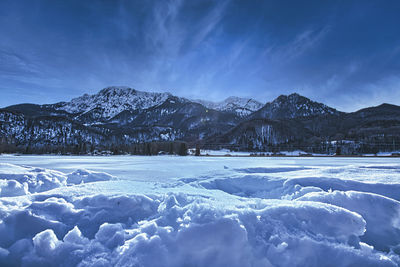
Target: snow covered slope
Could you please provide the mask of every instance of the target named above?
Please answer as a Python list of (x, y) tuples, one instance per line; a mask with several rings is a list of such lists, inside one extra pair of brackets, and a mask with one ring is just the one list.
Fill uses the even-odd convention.
[(265, 106), (250, 116), (253, 118), (282, 119), (286, 119), (311, 116), (329, 114), (339, 114), (340, 112), (333, 108), (327, 106), (321, 103), (316, 102), (309, 99), (296, 93), (288, 95), (282, 95), (275, 99), (274, 101), (266, 103)]
[(243, 98), (232, 96), (230, 97), (229, 97), (223, 101), (219, 102), (214, 102), (202, 100), (194, 100), (194, 102), (200, 103), (208, 108), (217, 110), (222, 111), (232, 111), (243, 117), (248, 115), (259, 109), (263, 106), (263, 104), (251, 98)]
[(72, 99), (70, 102), (64, 102), (56, 104), (55, 103), (56, 109), (66, 111), (70, 113), (81, 115), (91, 113), (99, 118), (105, 119), (109, 119), (126, 110), (148, 109), (148, 108), (162, 104), (170, 95), (169, 93), (157, 93), (138, 91), (128, 87), (120, 86), (118, 87), (114, 86), (105, 88), (98, 93), (93, 95), (86, 94), (80, 97)]
[(248, 158), (209, 158), (187, 157), (179, 160), (175, 157), (108, 157), (101, 158), (77, 157), (52, 157), (17, 157), (1, 156), (2, 161), (47, 164), (58, 169), (89, 166), (106, 169), (115, 174), (121, 174), (120, 180), (104, 173), (83, 170), (62, 172), (48, 169), (0, 163), (0, 266), (157, 266), (162, 267), (207, 266), (400, 266), (400, 230), (399, 226), (400, 206), (399, 164), (393, 159), (316, 159), (304, 158), (297, 161), (281, 159)]

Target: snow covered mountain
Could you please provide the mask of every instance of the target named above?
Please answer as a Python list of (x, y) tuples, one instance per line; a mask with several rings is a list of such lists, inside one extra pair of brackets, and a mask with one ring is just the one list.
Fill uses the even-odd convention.
[(138, 91), (132, 88), (120, 86), (120, 87), (113, 86), (105, 88), (96, 94), (90, 95), (86, 94), (80, 97), (72, 99), (70, 102), (62, 102), (53, 105), (56, 110), (62, 110), (72, 114), (76, 114), (81, 117), (88, 117), (102, 121), (110, 119), (124, 111), (131, 111), (141, 109), (147, 109), (161, 104), (166, 101), (171, 94), (169, 93), (158, 93)]
[(282, 95), (275, 99), (274, 101), (266, 103), (262, 108), (252, 114), (250, 118), (255, 118), (259, 119), (263, 118), (270, 119), (275, 119), (304, 117), (311, 116), (329, 114), (339, 114), (340, 112), (333, 108), (327, 106), (321, 103), (316, 102), (309, 99), (296, 93), (288, 95)]
[[(38, 152), (37, 147), (58, 147), (67, 148), (69, 152), (79, 146), (76, 150), (83, 151), (85, 147), (98, 146), (107, 147), (156, 141), (195, 140), (206, 138), (211, 135), (220, 134), (228, 130), (239, 122), (240, 118), (235, 112), (211, 110), (198, 103), (166, 93), (155, 93), (143, 92), (127, 87), (108, 87), (93, 95), (84, 95), (70, 101), (44, 105), (24, 104), (10, 106), (0, 111), (4, 119), (0, 119), (0, 144), (16, 146), (20, 147), (19, 151), (29, 151), (31, 146)], [(30, 148), (25, 150), (25, 146)]]
[(290, 150), (296, 148), (306, 151), (331, 152), (333, 148), (326, 147), (333, 140), (350, 140), (354, 144), (347, 153), (369, 153), (376, 150), (393, 151), (400, 146), (400, 107), (386, 104), (352, 113), (345, 113), (297, 94), (282, 95), (263, 106), (255, 100), (232, 97), (218, 103), (199, 101), (193, 101), (166, 93), (157, 93), (143, 92), (127, 87), (108, 87), (92, 95), (84, 95), (70, 101), (44, 105), (24, 104), (10, 106), (0, 110), (0, 151), (38, 152), (84, 153), (90, 149), (102, 149), (120, 151), (136, 151), (142, 147), (132, 148), (132, 144), (141, 144), (151, 142), (174, 142), (178, 140), (194, 143), (210, 144), (215, 149), (229, 145), (241, 150), (278, 151), (283, 149)]
[(213, 109), (221, 111), (228, 111), (232, 112), (232, 111), (239, 115), (239, 116), (244, 117), (260, 109), (263, 105), (263, 104), (251, 98), (243, 98), (232, 96), (231, 96), (220, 102), (216, 102), (201, 100), (194, 100), (194, 102), (197, 102), (210, 109)]
[[(322, 104), (303, 99), (305, 102), (303, 111), (294, 112), (286, 105), (275, 105), (276, 109), (271, 109), (271, 113), (266, 112), (263, 118), (255, 117), (265, 110), (264, 108), (251, 115), (249, 119), (243, 121), (224, 134), (211, 138), (208, 143), (228, 144), (237, 149), (249, 151), (253, 150), (274, 152), (281, 151), (290, 151), (294, 148), (315, 153), (336, 153), (338, 145), (344, 154), (375, 153), (379, 151), (397, 151), (400, 147), (400, 106), (385, 104), (376, 107), (372, 107), (349, 113), (340, 112), (332, 109)], [(287, 99), (291, 97), (281, 95), (280, 99)], [(298, 105), (297, 101), (292, 101), (293, 105)], [(275, 106), (269, 103), (266, 107)], [(280, 103), (287, 104), (286, 100)]]

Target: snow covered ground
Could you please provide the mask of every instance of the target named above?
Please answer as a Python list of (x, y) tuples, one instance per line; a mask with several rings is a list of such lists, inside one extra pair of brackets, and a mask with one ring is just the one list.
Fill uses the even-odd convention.
[[(334, 154), (309, 153), (304, 151), (299, 150), (291, 151), (280, 151), (276, 153), (270, 152), (261, 152), (239, 151), (231, 151), (228, 149), (221, 149), (219, 150), (201, 150), (201, 155), (210, 156), (267, 156), (320, 156), (324, 157), (329, 156), (334, 156)], [(379, 152), (376, 154), (363, 154), (360, 156), (373, 157), (388, 157), (396, 155), (400, 155), (400, 151), (394, 151), (390, 152)], [(195, 154), (195, 149), (191, 149), (189, 152), (190, 156)]]
[(132, 156), (93, 157), (63, 156), (4, 156), (0, 157), (0, 266), (249, 266), (400, 266), (400, 160), (396, 158), (306, 158), (189, 157), (161, 156), (154, 157)]
[[(275, 153), (269, 152), (263, 152), (235, 151), (231, 151), (228, 149), (221, 149), (219, 150), (201, 150), (201, 155), (216, 156), (240, 156), (261, 155), (272, 155)], [(303, 151), (297, 150), (295, 151), (281, 151), (280, 150), (279, 155), (290, 156), (294, 156), (309, 155), (309, 153)], [(313, 154), (316, 156), (326, 156), (326, 154)], [(194, 149), (193, 152), (193, 156), (195, 152), (195, 150)]]

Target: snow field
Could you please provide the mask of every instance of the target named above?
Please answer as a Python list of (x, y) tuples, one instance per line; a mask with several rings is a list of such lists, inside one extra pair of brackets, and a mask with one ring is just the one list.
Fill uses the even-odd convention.
[[(335, 163), (327, 166), (325, 159), (316, 166), (292, 164), (288, 166), (260, 162), (249, 164), (248, 159), (229, 161), (222, 159), (212, 159), (202, 174), (188, 171), (181, 178), (152, 181), (120, 179), (108, 174), (81, 169), (67, 173), (49, 169), (9, 164), (0, 164), (0, 266), (398, 266), (400, 262), (400, 182), (396, 183), (400, 168), (399, 164), (355, 163), (339, 166)], [(165, 161), (176, 167), (178, 158), (170, 157)], [(366, 179), (368, 173), (378, 179)], [(225, 165), (216, 167), (221, 160)], [(142, 163), (135, 168), (144, 168)], [(355, 177), (346, 177), (351, 172)]]

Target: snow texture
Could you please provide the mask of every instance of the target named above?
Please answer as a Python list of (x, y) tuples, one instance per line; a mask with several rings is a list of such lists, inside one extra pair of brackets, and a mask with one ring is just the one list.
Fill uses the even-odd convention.
[[(1, 157), (0, 171), (1, 190), (0, 207), (0, 266), (211, 266), (400, 266), (400, 240), (400, 165), (391, 159), (343, 159), (315, 158), (291, 159), (206, 158), (162, 156), (158, 157), (108, 157), (98, 158), (97, 164), (111, 173), (84, 170), (91, 163), (84, 157), (60, 157), (52, 161), (55, 171), (38, 164), (39, 168), (17, 164), (20, 160), (30, 165), (45, 157)], [(60, 166), (80, 167), (75, 171), (60, 171)], [(168, 176), (156, 172), (157, 169), (172, 168)], [(114, 174), (121, 174), (118, 180)]]

